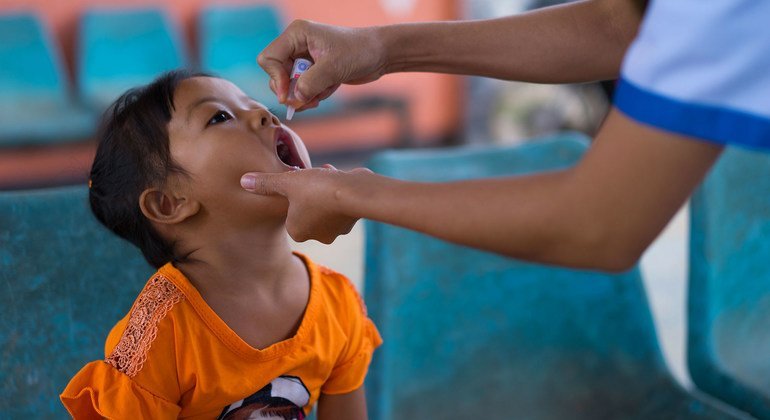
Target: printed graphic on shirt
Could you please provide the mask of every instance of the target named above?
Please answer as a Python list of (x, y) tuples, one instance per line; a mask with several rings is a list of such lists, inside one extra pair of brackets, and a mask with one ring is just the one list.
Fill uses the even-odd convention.
[(305, 420), (305, 414), (302, 407), (308, 404), (310, 398), (310, 394), (307, 388), (299, 377), (291, 376), (280, 376), (272, 381), (260, 390), (248, 397), (233, 403), (224, 408), (217, 420), (263, 419), (296, 420)]

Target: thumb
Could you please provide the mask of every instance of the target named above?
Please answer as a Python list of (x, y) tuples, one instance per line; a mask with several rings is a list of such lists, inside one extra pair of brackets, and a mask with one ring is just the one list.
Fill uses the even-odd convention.
[(251, 172), (243, 175), (240, 180), (240, 184), (243, 189), (250, 192), (261, 195), (286, 195), (285, 188), (285, 173), (261, 173)]
[(328, 89), (340, 83), (341, 82), (335, 72), (332, 64), (326, 60), (319, 60), (300, 76), (297, 81), (294, 94), (297, 100), (303, 104), (307, 103), (326, 91)]

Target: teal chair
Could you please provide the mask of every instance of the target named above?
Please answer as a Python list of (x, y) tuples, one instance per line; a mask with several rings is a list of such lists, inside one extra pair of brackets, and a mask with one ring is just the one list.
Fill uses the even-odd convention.
[(148, 83), (164, 72), (188, 65), (187, 53), (175, 30), (160, 9), (99, 9), (87, 11), (82, 18), (80, 24), (78, 75), (80, 94), (89, 105), (102, 111), (120, 95), (130, 88)]
[(691, 235), (688, 320), (689, 328), (688, 361), (691, 379), (702, 390), (760, 418), (770, 418), (770, 263), (770, 169), (770, 154), (728, 148), (694, 196), (691, 203)]
[(88, 206), (86, 188), (78, 186), (47, 190), (0, 193), (0, 347), (0, 419), (66, 418), (67, 414), (58, 397), (70, 379), (85, 363), (104, 357), (104, 341), (111, 327), (129, 311), (132, 303), (152, 271), (137, 249), (113, 235), (100, 225), (92, 215)]
[(87, 138), (94, 129), (94, 115), (76, 103), (70, 94), (60, 58), (48, 34), (34, 15), (26, 13), (0, 15), (0, 148), (22, 146), (60, 143)]
[[(537, 420), (588, 419), (719, 419), (746, 418), (742, 413), (690, 394), (675, 382), (663, 362), (638, 268), (621, 274), (607, 274), (530, 264), (458, 246), (406, 230), (377, 223), (366, 224), (366, 254), (365, 297), (370, 315), (383, 336), (384, 345), (376, 351), (366, 383), (371, 420), (492, 418)], [(563, 134), (518, 147), (486, 147), (420, 151), (385, 152), (374, 157), (368, 166), (375, 172), (402, 179), (433, 182), (521, 174), (565, 168), (575, 164), (584, 153), (588, 141), (581, 135)]]
[[(279, 109), (285, 109), (278, 101), (275, 95), (269, 88), (269, 77), (256, 62), (257, 55), (283, 31), (285, 25), (275, 6), (262, 4), (242, 6), (213, 6), (204, 10), (199, 16), (200, 54), (201, 67), (204, 71), (231, 81), (237, 85), (248, 95), (280, 115)], [(334, 97), (321, 102), (320, 107), (296, 114), (296, 118), (333, 113), (341, 106)]]

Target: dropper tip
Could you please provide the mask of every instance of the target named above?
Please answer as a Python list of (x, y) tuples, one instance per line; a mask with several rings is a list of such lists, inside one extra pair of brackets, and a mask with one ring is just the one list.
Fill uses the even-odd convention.
[(291, 120), (293, 117), (295, 110), (293, 106), (288, 106), (287, 109), (286, 120)]

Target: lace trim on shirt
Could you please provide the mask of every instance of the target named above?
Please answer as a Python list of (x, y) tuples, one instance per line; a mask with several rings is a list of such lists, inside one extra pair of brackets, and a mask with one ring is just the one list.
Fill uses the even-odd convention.
[(131, 312), (127, 326), (120, 340), (112, 352), (104, 361), (130, 377), (135, 376), (142, 368), (152, 343), (156, 337), (159, 323), (173, 307), (177, 303), (185, 297), (182, 293), (170, 280), (161, 275), (156, 275), (140, 294)]

